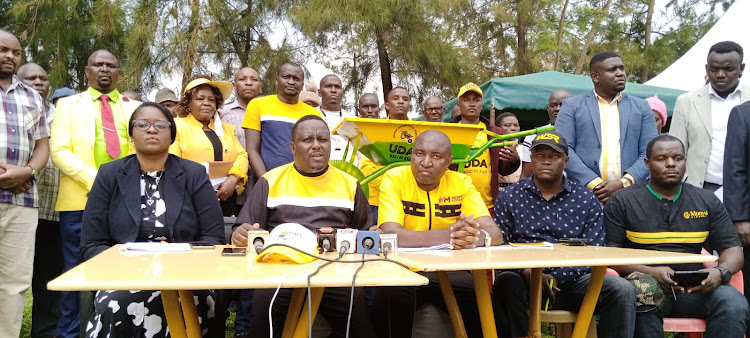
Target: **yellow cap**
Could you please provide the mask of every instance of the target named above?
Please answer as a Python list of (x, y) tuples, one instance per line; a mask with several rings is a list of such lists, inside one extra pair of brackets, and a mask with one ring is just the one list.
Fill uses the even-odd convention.
[(200, 85), (205, 84), (217, 88), (223, 97), (224, 100), (228, 99), (231, 95), (233, 90), (233, 86), (231, 83), (223, 81), (212, 81), (205, 78), (196, 78), (188, 83), (183, 90), (183, 94), (189, 90)]
[(471, 82), (461, 87), (460, 89), (457, 97), (460, 97), (465, 94), (465, 93), (470, 91), (478, 94), (483, 97), (483, 93), (479, 86)]
[[(267, 245), (264, 249), (256, 258), (256, 262), (275, 263), (282, 263), (301, 264), (308, 263), (315, 260), (314, 253), (317, 247), (317, 238), (315, 234), (300, 224), (294, 223), (285, 223), (276, 226), (269, 234)], [(309, 254), (306, 254), (291, 248), (283, 245), (288, 245)]]

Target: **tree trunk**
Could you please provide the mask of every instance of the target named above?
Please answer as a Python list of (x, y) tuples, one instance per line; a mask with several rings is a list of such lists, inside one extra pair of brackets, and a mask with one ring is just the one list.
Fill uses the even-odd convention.
[(645, 26), (644, 51), (643, 49), (644, 63), (641, 69), (640, 82), (645, 83), (649, 78), (649, 64), (650, 60), (648, 52), (651, 46), (651, 42), (652, 20), (654, 8), (655, 0), (650, 0), (648, 4), (648, 9)]
[[(253, 38), (253, 27), (246, 27), (244, 32), (245, 38), (244, 45), (245, 43), (244, 49), (240, 52), (238, 54), (240, 62), (240, 67), (249, 67), (249, 57), (251, 53), (253, 48), (252, 44)], [(254, 15), (253, 8), (253, 0), (247, 0), (247, 8), (242, 14), (247, 17)]]
[(191, 13), (187, 33), (187, 40), (186, 49), (181, 61), (183, 71), (182, 80), (182, 86), (186, 85), (188, 81), (193, 75), (193, 63), (197, 56), (197, 43), (199, 40), (200, 0), (190, 0), (189, 5), (190, 3)]
[(569, 0), (565, 0), (564, 4), (558, 25), (557, 37), (556, 38), (556, 45), (557, 49), (555, 55), (554, 68), (555, 72), (560, 70), (561, 44), (562, 36), (567, 9), (569, 4)]
[(516, 61), (516, 75), (523, 75), (529, 73), (529, 61), (527, 56), (528, 44), (527, 39), (528, 17), (533, 6), (532, 0), (516, 0), (516, 32), (517, 38)]
[(379, 62), (381, 74), (381, 79), (383, 87), (383, 92), (384, 98), (391, 89), (393, 88), (391, 75), (392, 76), (391, 66), (386, 44), (385, 39), (380, 28), (375, 28), (376, 38), (376, 42), (378, 53)]
[(586, 60), (586, 56), (590, 47), (592, 43), (596, 32), (602, 19), (607, 15), (608, 9), (612, 2), (612, 0), (606, 0), (606, 2), (599, 13), (595, 16), (590, 29), (586, 37), (585, 42), (578, 59), (575, 70), (575, 74), (581, 74), (583, 69), (584, 64)]

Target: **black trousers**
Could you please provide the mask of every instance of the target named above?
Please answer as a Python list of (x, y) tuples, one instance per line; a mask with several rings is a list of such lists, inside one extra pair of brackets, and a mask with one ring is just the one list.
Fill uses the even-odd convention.
[[(493, 305), (498, 333), (498, 337), (522, 337), (528, 334), (529, 285), (518, 271), (503, 271), (498, 274), (493, 287)], [(611, 338), (622, 338), (641, 337), (633, 333), (636, 317), (635, 296), (635, 289), (632, 284), (623, 278), (606, 275), (604, 280), (595, 310), (601, 317), (598, 333), (598, 337)], [(550, 302), (550, 310), (578, 311), (588, 287), (590, 279), (590, 274), (586, 274), (576, 279), (572, 284), (562, 287), (555, 297), (555, 302)], [(547, 298), (543, 296), (542, 306)]]
[[(429, 285), (417, 287), (375, 287), (372, 305), (372, 313), (373, 323), (379, 337), (412, 337), (414, 315), (417, 309), (427, 301), (445, 307), (444, 299), (440, 290), (436, 272), (422, 272), (421, 274), (429, 279)], [(464, 323), (468, 337), (482, 337), (482, 330), (473, 282), (473, 275), (468, 271), (452, 271), (448, 274)]]
[[(349, 313), (349, 307), (352, 288), (326, 288), (319, 307), (318, 315), (323, 315), (330, 322), (332, 329), (331, 337), (346, 337), (347, 320)], [(253, 294), (251, 315), (249, 332), (255, 337), (269, 337), (270, 332), (268, 311), (275, 289), (256, 289)], [(349, 337), (376, 337), (370, 320), (363, 289), (357, 286), (354, 290), (354, 301), (352, 307)], [(272, 307), (273, 329), (273, 337), (281, 337), (286, 316), (293, 291), (293, 289), (281, 289), (275, 299)]]
[[(750, 305), (750, 245), (743, 246), (744, 257), (745, 261), (742, 269), (744, 285), (744, 293), (745, 297)], [(746, 335), (750, 336), (750, 323), (748, 323), (746, 330)]]
[(31, 337), (36, 338), (42, 338), (53, 337), (57, 335), (56, 328), (60, 315), (60, 292), (47, 290), (47, 283), (62, 273), (62, 254), (60, 228), (59, 222), (39, 219), (36, 234), (36, 238), (32, 285), (33, 302), (32, 307), (32, 320)]

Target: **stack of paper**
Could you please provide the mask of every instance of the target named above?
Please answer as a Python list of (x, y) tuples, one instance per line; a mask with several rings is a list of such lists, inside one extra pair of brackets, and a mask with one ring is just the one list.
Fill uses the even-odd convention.
[(509, 243), (511, 247), (516, 248), (553, 248), (553, 244), (549, 242), (543, 241), (545, 242), (527, 243)]
[(126, 251), (151, 252), (190, 252), (190, 247), (188, 243), (175, 243), (153, 242), (139, 242), (135, 243), (125, 243), (119, 250)]
[(400, 252), (419, 252), (426, 251), (445, 250), (449, 250), (453, 248), (452, 244), (447, 243), (428, 247), (413, 247), (409, 248), (405, 247), (399, 247), (398, 250)]

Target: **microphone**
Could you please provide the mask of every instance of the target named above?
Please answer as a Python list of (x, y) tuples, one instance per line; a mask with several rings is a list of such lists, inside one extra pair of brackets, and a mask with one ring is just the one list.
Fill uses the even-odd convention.
[(345, 229), (337, 229), (336, 236), (336, 246), (339, 251), (339, 257), (343, 256), (344, 253), (355, 253), (356, 247), (352, 245), (357, 242), (357, 237), (358, 229), (353, 229), (347, 228)]
[(398, 252), (398, 239), (396, 233), (384, 233), (379, 235), (380, 241), (380, 249), (383, 254), (387, 257), (388, 253)]
[(335, 251), (336, 247), (336, 234), (333, 228), (329, 227), (322, 227), (317, 229), (317, 233), (319, 252), (321, 249), (323, 253), (324, 252)]
[(380, 238), (376, 231), (358, 231), (357, 236), (357, 253), (373, 254), (377, 255), (379, 251), (380, 247)]
[(253, 247), (258, 255), (262, 251), (269, 236), (269, 232), (266, 230), (248, 230), (248, 244), (252, 243)]

